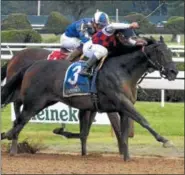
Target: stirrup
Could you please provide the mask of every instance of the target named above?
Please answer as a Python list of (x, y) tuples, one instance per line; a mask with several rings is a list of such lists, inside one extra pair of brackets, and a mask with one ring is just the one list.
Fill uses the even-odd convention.
[(85, 71), (83, 70), (79, 73), (81, 76), (85, 76), (92, 77), (93, 75), (93, 69), (91, 67), (90, 70)]
[(88, 72), (80, 72), (79, 74), (82, 76), (86, 76), (91, 77), (92, 75), (92, 73)]

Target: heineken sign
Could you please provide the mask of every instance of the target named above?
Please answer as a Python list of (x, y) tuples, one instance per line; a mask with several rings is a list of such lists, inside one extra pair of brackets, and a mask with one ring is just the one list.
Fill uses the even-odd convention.
[[(31, 118), (30, 122), (45, 123), (64, 123), (75, 124), (79, 124), (78, 115), (79, 110), (75, 108), (70, 107), (62, 103), (55, 103), (57, 104), (48, 107), (43, 110), (36, 115)], [(110, 124), (110, 122), (108, 118), (106, 113), (97, 113), (94, 122), (94, 124)], [(13, 122), (15, 119), (15, 115), (13, 105), (11, 105), (11, 116)]]

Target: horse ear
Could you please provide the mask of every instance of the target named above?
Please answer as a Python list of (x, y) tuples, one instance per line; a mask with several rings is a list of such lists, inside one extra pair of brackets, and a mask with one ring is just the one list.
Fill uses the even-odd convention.
[(164, 39), (161, 35), (159, 38), (161, 43), (165, 43), (164, 40)]
[(153, 36), (150, 36), (150, 38), (153, 42), (154, 43), (158, 42), (156, 40)]

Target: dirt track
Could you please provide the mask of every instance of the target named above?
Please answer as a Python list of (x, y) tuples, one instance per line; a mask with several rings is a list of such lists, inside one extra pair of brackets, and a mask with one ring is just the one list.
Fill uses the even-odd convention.
[(34, 155), (28, 154), (24, 154), (13, 157), (10, 156), (6, 153), (2, 153), (2, 173), (5, 174), (13, 174), (11, 173), (18, 174), (140, 174), (184, 174), (184, 158), (165, 158), (160, 157), (156, 158), (152, 157), (132, 157), (131, 162), (125, 162), (121, 159), (119, 155), (111, 154), (104, 155), (100, 154), (91, 154), (85, 157), (81, 157), (80, 155), (62, 154), (32, 154)]

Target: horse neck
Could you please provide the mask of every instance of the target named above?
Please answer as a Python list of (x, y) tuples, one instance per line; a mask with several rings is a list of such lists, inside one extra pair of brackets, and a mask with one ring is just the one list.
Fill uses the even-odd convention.
[(110, 66), (113, 65), (115, 66), (113, 67), (120, 67), (120, 64), (122, 68), (115, 71), (121, 76), (120, 78), (124, 77), (122, 81), (129, 80), (130, 84), (131, 83), (134, 87), (138, 81), (141, 77), (147, 70), (148, 66), (148, 61), (147, 63), (145, 55), (141, 52), (143, 51), (139, 50), (133, 53), (128, 54), (119, 56), (114, 58), (110, 60)]
[(129, 75), (130, 81), (131, 84), (135, 86), (136, 85), (138, 81), (147, 70), (148, 68), (148, 63), (146, 58), (144, 54), (141, 50), (137, 51), (132, 54), (129, 54), (130, 58), (131, 57), (129, 61), (131, 62), (127, 63), (125, 68), (127, 71)]
[(147, 70), (147, 63), (146, 62), (139, 65), (138, 63), (138, 66), (134, 69), (133, 70), (131, 73), (131, 78), (132, 76), (131, 80), (131, 84), (134, 86), (136, 86), (137, 83), (142, 76)]
[(112, 50), (113, 51), (109, 53), (109, 56), (112, 57), (116, 56), (120, 56), (124, 54), (127, 54), (132, 53), (136, 51), (140, 50), (140, 47), (134, 46), (136, 47), (127, 46), (123, 46), (123, 44), (119, 43), (118, 42), (116, 49)]

